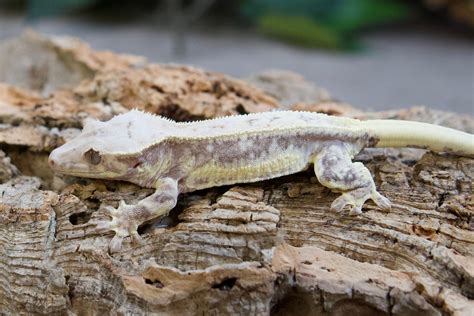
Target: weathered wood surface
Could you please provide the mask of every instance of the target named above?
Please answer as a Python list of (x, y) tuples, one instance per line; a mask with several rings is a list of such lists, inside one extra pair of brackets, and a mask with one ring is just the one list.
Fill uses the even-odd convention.
[[(368, 202), (363, 215), (355, 217), (329, 212), (329, 205), (337, 195), (320, 185), (311, 171), (259, 183), (210, 189), (181, 196), (178, 205), (165, 221), (169, 226), (164, 229), (159, 221), (148, 223), (139, 230), (146, 244), (134, 247), (126, 238), (122, 252), (111, 255), (106, 250), (112, 234), (97, 234), (95, 224), (106, 217), (100, 205), (117, 205), (120, 198), (132, 203), (152, 192), (130, 184), (53, 176), (47, 165), (47, 156), (52, 149), (78, 133), (86, 117), (106, 119), (135, 107), (181, 119), (205, 118), (219, 115), (271, 110), (282, 104), (292, 107), (283, 95), (270, 95), (240, 80), (183, 66), (148, 65), (140, 58), (93, 51), (84, 44), (70, 39), (48, 39), (31, 34), (0, 46), (0, 78), (6, 82), (0, 85), (0, 284), (0, 315), (35, 314), (83, 315), (114, 314), (200, 314), (346, 315), (349, 311), (354, 315), (474, 315), (474, 198), (473, 193), (474, 159), (429, 153), (418, 150), (366, 150), (356, 158), (370, 167), (381, 193), (392, 199), (393, 207), (387, 214)], [(421, 108), (383, 113), (362, 113), (346, 105), (332, 101), (326, 92), (314, 102), (304, 96), (299, 99), (292, 94), (291, 101), (297, 107), (363, 117), (392, 117), (430, 121), (473, 132), (473, 119)], [(285, 79), (278, 76), (266, 80), (261, 88), (271, 93), (271, 84), (282, 85)], [(23, 62), (21, 68), (10, 55), (13, 50)]]

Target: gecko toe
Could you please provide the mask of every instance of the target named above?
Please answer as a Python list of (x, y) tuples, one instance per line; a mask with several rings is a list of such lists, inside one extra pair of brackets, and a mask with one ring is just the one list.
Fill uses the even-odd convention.
[(353, 201), (350, 200), (346, 194), (344, 194), (334, 200), (331, 205), (331, 211), (333, 211), (339, 213), (343, 212), (347, 205), (348, 206), (352, 209), (353, 207)]
[(116, 234), (110, 242), (109, 247), (110, 254), (111, 253), (116, 253), (120, 251), (122, 247), (123, 237), (120, 236)]
[(349, 213), (349, 215), (354, 216), (356, 216), (362, 214), (362, 205), (357, 205), (352, 207)]
[(130, 232), (130, 236), (133, 244), (138, 245), (143, 245), (144, 243), (143, 239), (142, 238), (138, 233), (139, 232), (133, 231), (135, 232)]
[(115, 217), (119, 213), (118, 209), (115, 208), (111, 206), (107, 205), (108, 206), (103, 206), (102, 208), (107, 215), (111, 217)]
[(96, 230), (99, 234), (100, 233), (106, 232), (112, 230), (112, 228), (110, 224), (110, 222), (104, 222), (106, 221), (102, 222), (101, 222), (96, 225)]
[(377, 206), (384, 210), (388, 210), (391, 208), (391, 204), (390, 200), (376, 191), (372, 194), (372, 199)]
[(120, 200), (119, 205), (119, 209), (122, 209), (127, 207), (128, 205), (124, 200)]
[(333, 202), (331, 206), (331, 210), (341, 212), (345, 210), (349, 210), (349, 215), (357, 215), (362, 214), (362, 208), (366, 200), (368, 200), (371, 196), (370, 191), (366, 188), (360, 188), (352, 191), (343, 192), (340, 197), (336, 198)]

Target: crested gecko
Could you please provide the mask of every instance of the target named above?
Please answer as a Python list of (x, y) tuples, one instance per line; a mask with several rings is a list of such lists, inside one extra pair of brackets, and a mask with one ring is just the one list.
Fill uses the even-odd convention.
[(414, 147), (447, 152), (474, 157), (474, 135), (448, 128), (424, 123), (395, 120), (375, 120), (363, 121), (308, 112), (278, 111), (225, 117), (202, 121), (178, 123), (169, 119), (135, 110), (131, 110), (106, 122), (92, 121), (86, 123), (80, 135), (50, 153), (49, 164), (55, 172), (81, 177), (129, 181), (143, 187), (154, 188), (156, 192), (132, 206), (121, 201), (117, 210), (109, 205), (104, 208), (112, 219), (99, 225), (103, 229), (112, 230), (116, 233), (109, 245), (110, 252), (119, 252), (124, 237), (130, 236), (134, 242), (142, 242), (136, 230), (140, 224), (151, 219), (167, 215), (175, 206), (180, 193), (229, 184), (254, 182), (299, 172), (313, 165), (316, 176), (320, 183), (341, 195), (332, 202), (331, 209), (339, 212), (348, 207), (351, 214), (359, 214), (366, 200), (371, 199), (382, 209), (390, 209), (390, 201), (379, 193), (368, 169), (361, 162), (352, 162), (352, 158), (365, 147)]

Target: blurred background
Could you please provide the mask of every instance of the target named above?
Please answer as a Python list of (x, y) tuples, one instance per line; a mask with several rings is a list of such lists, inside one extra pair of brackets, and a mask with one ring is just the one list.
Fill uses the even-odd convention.
[(472, 0), (275, 0), (155, 0), (0, 0), (0, 40), (17, 36), (27, 27), (46, 34), (75, 36), (87, 42), (94, 48), (146, 56), (151, 62), (170, 63), (183, 63), (244, 78), (268, 69), (281, 69), (296, 72), (317, 85), (325, 88), (336, 98), (365, 110), (380, 110), (422, 105), (444, 110), (474, 114), (474, 4)]

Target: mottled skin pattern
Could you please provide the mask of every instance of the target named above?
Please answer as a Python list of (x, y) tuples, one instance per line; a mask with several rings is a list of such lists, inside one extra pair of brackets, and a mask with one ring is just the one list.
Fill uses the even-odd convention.
[(179, 193), (223, 185), (259, 181), (299, 172), (313, 164), (315, 173), (320, 183), (342, 195), (331, 204), (331, 210), (340, 212), (347, 207), (353, 215), (360, 213), (366, 200), (371, 199), (381, 208), (390, 209), (390, 201), (378, 193), (369, 170), (359, 162), (352, 163), (352, 158), (365, 147), (400, 146), (426, 147), (438, 151), (450, 150), (459, 154), (474, 156), (474, 135), (423, 123), (375, 120), (366, 122), (306, 112), (272, 112), (230, 117), (190, 123), (179, 123), (163, 118), (137, 111), (130, 111), (107, 122), (89, 121), (79, 136), (53, 151), (50, 156), (50, 165), (56, 172), (83, 177), (121, 180), (156, 189), (155, 193), (133, 205), (127, 205), (122, 201), (117, 210), (109, 206), (104, 207), (113, 220), (101, 224), (99, 228), (116, 231), (109, 248), (112, 252), (119, 251), (124, 237), (129, 236), (136, 242), (141, 242), (136, 230), (140, 224), (151, 219), (167, 215), (176, 204)]

